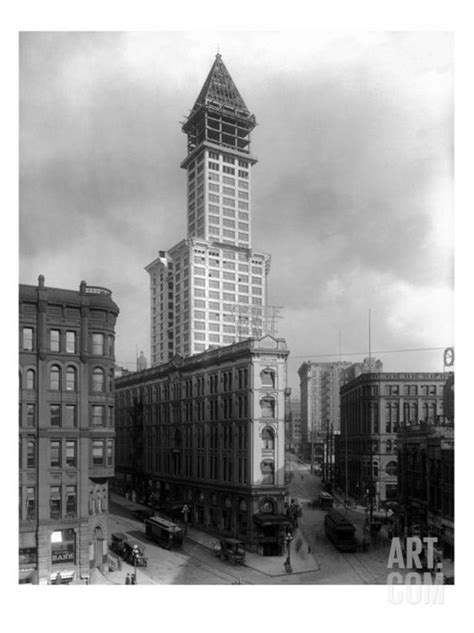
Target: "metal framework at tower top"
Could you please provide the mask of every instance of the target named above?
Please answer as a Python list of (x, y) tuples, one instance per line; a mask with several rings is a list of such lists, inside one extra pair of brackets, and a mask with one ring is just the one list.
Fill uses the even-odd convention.
[(182, 127), (183, 132), (188, 135), (188, 154), (196, 149), (201, 143), (206, 142), (248, 154), (250, 142), (249, 134), (256, 125), (255, 116), (250, 113), (223, 62), (221, 56), (217, 54), (216, 59), (193, 107)]

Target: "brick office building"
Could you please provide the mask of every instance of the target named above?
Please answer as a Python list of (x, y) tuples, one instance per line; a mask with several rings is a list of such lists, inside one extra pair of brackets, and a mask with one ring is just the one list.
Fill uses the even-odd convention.
[(114, 331), (119, 309), (113, 301), (109, 290), (81, 283), (79, 291), (46, 287), (40, 274), (38, 286), (20, 284), (19, 290), (19, 349), (20, 365), (19, 388), (20, 415), (19, 430), (19, 570), (21, 583), (47, 584), (53, 582), (87, 582), (94, 569), (103, 565), (107, 557), (107, 517), (108, 481), (114, 472)]
[(397, 501), (399, 497), (397, 482), (398, 462), (398, 442), (397, 431), (401, 422), (406, 422), (413, 425), (420, 421), (432, 424), (444, 419), (443, 398), (446, 375), (442, 373), (389, 373), (382, 372), (363, 374), (341, 387), (341, 436), (338, 444), (337, 457), (337, 469), (340, 485), (345, 487), (347, 477), (348, 495), (366, 503), (372, 502), (375, 506), (383, 505), (388, 501)]
[(259, 339), (252, 339), (186, 358), (177, 357), (168, 363), (116, 379), (116, 430), (117, 436), (116, 475), (118, 488), (135, 493), (137, 500), (153, 497), (159, 509), (176, 520), (182, 521), (184, 504), (190, 509), (189, 519), (196, 527), (218, 534), (236, 537), (246, 542), (247, 546), (265, 555), (282, 554), (287, 522), (285, 515), (285, 397), (288, 351), (284, 340), (266, 336)]

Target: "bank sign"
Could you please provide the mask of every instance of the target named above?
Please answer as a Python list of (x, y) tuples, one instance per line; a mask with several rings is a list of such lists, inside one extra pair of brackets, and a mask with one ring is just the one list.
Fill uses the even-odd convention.
[(74, 562), (74, 548), (73, 544), (61, 544), (61, 548), (54, 548), (52, 552), (52, 563), (54, 564), (68, 562)]

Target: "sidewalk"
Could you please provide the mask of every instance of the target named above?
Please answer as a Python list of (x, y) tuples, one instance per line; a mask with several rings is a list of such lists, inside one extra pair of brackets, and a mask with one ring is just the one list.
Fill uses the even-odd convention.
[[(126, 575), (134, 573), (134, 567), (122, 561), (122, 569), (120, 570), (116, 568), (112, 571), (101, 572), (99, 569), (95, 569), (95, 574), (91, 584), (96, 585), (125, 585)], [(137, 585), (144, 585), (159, 584), (144, 573), (140, 573), (143, 568), (137, 568)], [(112, 560), (116, 561), (115, 556)]]
[[(308, 545), (301, 531), (297, 529), (294, 534), (294, 538), (291, 544), (291, 552), (290, 557), (292, 570), (292, 574), (298, 574), (318, 571), (320, 568), (312, 554), (308, 552)], [(287, 575), (284, 565), (287, 558), (287, 553), (280, 556), (263, 556), (253, 552), (246, 551), (245, 560), (245, 566), (272, 577)], [(212, 536), (194, 528), (188, 526), (187, 533), (187, 538), (213, 551), (214, 545), (219, 539), (219, 537)]]

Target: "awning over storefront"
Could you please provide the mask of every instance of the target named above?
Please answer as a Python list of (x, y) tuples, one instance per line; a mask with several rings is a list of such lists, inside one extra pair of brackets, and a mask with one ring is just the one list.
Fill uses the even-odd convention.
[(35, 570), (20, 570), (19, 573), (19, 583), (22, 584), (31, 583), (33, 579), (34, 574), (36, 573)]
[(290, 526), (291, 524), (287, 517), (281, 514), (261, 513), (257, 513), (253, 515), (254, 522), (258, 525), (264, 527), (268, 526), (281, 525), (283, 526), (286, 525)]

